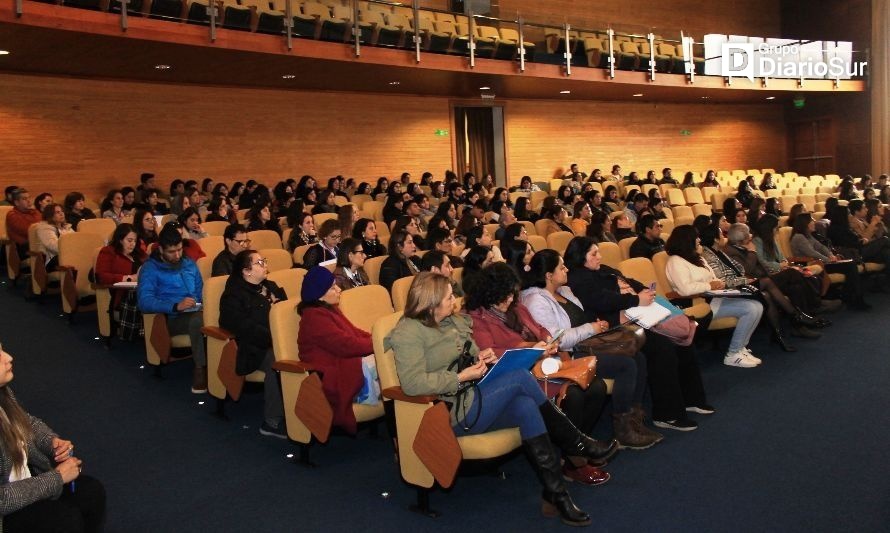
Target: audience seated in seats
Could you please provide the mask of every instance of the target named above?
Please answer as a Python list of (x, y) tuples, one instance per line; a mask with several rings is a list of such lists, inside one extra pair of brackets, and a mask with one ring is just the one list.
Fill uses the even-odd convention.
[[(682, 296), (689, 297), (715, 290), (720, 290), (726, 287), (725, 283), (718, 279), (701, 256), (701, 247), (696, 229), (690, 225), (682, 225), (675, 228), (666, 245), (666, 252), (670, 255), (664, 270), (672, 289)], [(751, 337), (758, 324), (763, 313), (762, 303), (751, 299), (739, 298), (713, 297), (710, 301), (710, 306), (714, 319), (733, 316), (738, 322), (733, 332), (728, 351), (724, 359), (724, 365), (746, 368), (752, 368), (762, 363), (747, 347)]]
[(133, 211), (138, 205), (136, 197), (136, 190), (132, 187), (126, 186), (121, 189), (121, 193), (124, 201), (122, 207), (122, 211), (129, 213)]
[(154, 215), (144, 207), (139, 207), (134, 212), (133, 227), (138, 239), (137, 247), (139, 248), (141, 255), (147, 256), (149, 252), (149, 248), (156, 243), (158, 238), (157, 225), (157, 221)]
[(538, 214), (531, 211), (529, 198), (525, 197), (519, 197), (516, 201), (514, 209), (514, 215), (518, 221), (528, 221), (533, 222), (540, 218)]
[[(658, 220), (668, 219), (667, 215), (664, 211), (665, 207), (665, 203), (661, 198), (655, 197), (650, 197), (648, 204), (648, 212), (652, 215)], [(655, 192), (655, 188), (653, 190), (649, 192)]]
[(389, 186), (389, 180), (385, 177), (381, 177), (377, 180), (377, 184), (374, 189), (369, 193), (373, 200), (378, 200), (378, 195), (385, 194)]
[(162, 313), (167, 315), (167, 328), (171, 335), (189, 334), (194, 364), (192, 392), (198, 394), (207, 392), (206, 356), (202, 331), (203, 319), (201, 308), (203, 282), (195, 261), (185, 255), (184, 244), (192, 241), (183, 238), (177, 223), (167, 223), (160, 232), (158, 245), (140, 271), (137, 291), (139, 308), (142, 313)]
[(13, 378), (12, 356), (0, 348), (0, 411), (3, 421), (0, 432), (0, 487), (3, 497), (0, 501), (0, 527), (9, 532), (68, 531), (101, 532), (104, 528), (106, 505), (105, 489), (97, 479), (81, 473), (83, 461), (75, 456), (73, 442), (61, 438), (41, 420), (27, 413), (19, 404), (9, 385)]
[(772, 173), (768, 172), (763, 175), (763, 177), (759, 189), (763, 192), (770, 190), (776, 190), (777, 188), (773, 181), (773, 177)]
[(97, 218), (93, 212), (85, 207), (85, 198), (83, 194), (79, 192), (71, 192), (66, 195), (64, 202), (64, 208), (67, 222), (76, 230), (80, 220)]
[[(294, 191), (295, 198), (304, 200), (307, 198), (309, 191), (315, 190), (317, 185), (316, 181), (311, 175), (303, 175), (299, 181)], [(247, 189), (250, 189), (249, 185)]]
[(625, 177), (625, 185), (627, 186), (632, 185), (641, 186), (644, 182), (639, 176), (637, 172), (633, 171)]
[(471, 284), (475, 282), (476, 275), (484, 268), (490, 265), (494, 262), (494, 255), (491, 248), (483, 246), (474, 246), (471, 248), (467, 249), (464, 258), (464, 263), (462, 273), (462, 286), (465, 292), (469, 292)]
[(288, 294), (274, 282), (267, 279), (268, 271), (265, 259), (255, 250), (243, 249), (234, 257), (232, 274), (228, 278), (220, 302), (219, 325), (235, 335), (237, 350), (235, 371), (238, 375), (245, 376), (257, 370), (265, 372), (264, 387), (264, 419), (259, 431), (263, 435), (287, 439), (281, 390), (277, 373), (271, 367), (275, 361), (268, 315), (273, 303), (288, 299)]
[(844, 274), (845, 280), (843, 285), (844, 293), (844, 300), (851, 309), (862, 311), (870, 310), (871, 306), (865, 302), (860, 274), (855, 261), (845, 260), (814, 237), (816, 224), (810, 213), (801, 213), (795, 216), (790, 244), (792, 253), (795, 257), (804, 257), (822, 261), (826, 272)]
[(639, 218), (636, 225), (638, 238), (630, 245), (629, 254), (630, 258), (639, 257), (644, 257), (650, 259), (658, 252), (664, 251), (665, 243), (661, 238), (661, 233), (662, 225), (654, 215), (650, 214), (646, 214)]
[(272, 217), (271, 209), (267, 200), (258, 200), (249, 211), (247, 218), (247, 231), (270, 230), (275, 231), (280, 237), (283, 232), (280, 226), (277, 218)]
[(636, 237), (636, 233), (633, 231), (634, 223), (632, 223), (626, 213), (621, 213), (612, 219), (612, 235), (616, 241), (616, 243), (626, 238)]
[[(692, 431), (698, 427), (696, 422), (689, 419), (687, 413), (711, 414), (716, 410), (707, 404), (705, 392), (697, 362), (694, 346), (679, 346), (665, 336), (650, 330), (645, 332), (645, 341), (641, 350), (645, 356), (645, 364), (637, 364), (637, 380), (641, 371), (647, 373), (652, 402), (652, 418), (655, 425), (662, 428), (683, 431)], [(623, 276), (619, 271), (601, 263), (598, 246), (589, 238), (576, 236), (568, 245), (565, 256), (568, 269), (568, 286), (577, 297), (584, 312), (584, 319), (589, 322), (602, 320), (613, 327), (626, 322), (622, 311), (633, 307), (650, 305), (654, 301), (655, 293), (636, 280)], [(645, 430), (642, 411), (635, 406), (631, 424), (639, 430)]]
[(573, 210), (573, 216), (570, 222), (572, 231), (577, 236), (581, 236), (586, 235), (587, 228), (591, 220), (592, 210), (588, 202), (583, 200), (575, 203)]
[(208, 213), (205, 218), (205, 222), (214, 222), (218, 221), (232, 223), (236, 222), (236, 217), (234, 212), (230, 208), (227, 199), (221, 195), (215, 195), (210, 201), (208, 205)]
[(527, 241), (513, 240), (505, 243), (503, 241), (500, 246), (506, 264), (512, 268), (521, 279), (525, 272), (529, 271), (529, 265), (535, 252), (531, 245)]
[(195, 207), (190, 207), (182, 212), (177, 219), (177, 220), (187, 233), (185, 238), (194, 239), (200, 239), (205, 237), (208, 235), (201, 226), (200, 221), (200, 215)]
[(774, 216), (779, 217), (783, 216), (783, 212), (778, 198), (767, 198), (764, 202), (764, 206), (763, 208), (764, 214), (770, 214)]
[(540, 188), (535, 184), (533, 182), (530, 176), (521, 176), (520, 184), (516, 190), (516, 192), (528, 193), (540, 191)]
[(415, 218), (405, 215), (401, 215), (396, 220), (392, 227), (392, 233), (404, 231), (411, 235), (417, 249), (421, 250), (425, 249), (425, 243), (419, 227)]
[(352, 237), (360, 240), (361, 244), (366, 256), (366, 259), (381, 256), (387, 254), (386, 248), (378, 239), (378, 233), (375, 221), (366, 218), (362, 218), (355, 222), (352, 232)]
[(591, 238), (598, 244), (602, 242), (611, 242), (617, 244), (617, 240), (610, 230), (612, 226), (612, 218), (604, 211), (594, 210), (591, 215), (591, 219), (585, 235)]
[(838, 186), (837, 197), (841, 200), (851, 201), (859, 198), (859, 196), (854, 185), (852, 181), (844, 181)]
[(679, 185), (679, 183), (672, 175), (672, 168), (664, 168), (662, 171), (662, 177), (657, 184), (661, 185), (664, 184), (668, 184)]
[(136, 186), (137, 201), (144, 204), (147, 200), (147, 191), (158, 188), (154, 173), (145, 172), (140, 175), (140, 183)]
[(684, 189), (692, 187), (698, 187), (694, 180), (694, 175), (691, 171), (687, 171), (684, 175), (683, 181), (680, 184), (680, 189)]
[(559, 187), (556, 198), (557, 198), (558, 202), (566, 211), (568, 216), (573, 216), (573, 205), (575, 192), (571, 186), (567, 185), (563, 185)]
[[(183, 180), (179, 179), (174, 179), (171, 183), (169, 188), (169, 192), (168, 196), (171, 200), (179, 196), (183, 196), (185, 193), (185, 184)], [(171, 213), (179, 215), (177, 213), (173, 212), (171, 208)]]
[(446, 229), (433, 227), (427, 233), (426, 243), (427, 249), (431, 251), (439, 251), (445, 254), (449, 257), (450, 265), (454, 268), (458, 268), (463, 266), (463, 259), (457, 256), (452, 255), (454, 242), (451, 233)]
[(420, 266), (422, 272), (431, 272), (445, 276), (451, 279), (453, 294), (457, 297), (463, 297), (464, 293), (461, 284), (452, 279), (452, 274), (455, 268), (451, 261), (451, 257), (442, 251), (436, 250), (432, 250), (424, 255), (421, 259)]
[[(837, 301), (822, 300), (820, 294), (822, 283), (821, 278), (816, 278), (800, 267), (791, 265), (782, 253), (776, 241), (776, 237), (778, 229), (778, 218), (771, 215), (764, 215), (753, 231), (754, 236), (753, 243), (758, 265), (767, 272), (780, 288), (799, 308), (808, 313), (817, 313), (840, 308), (841, 303)], [(753, 267), (752, 272), (763, 278), (759, 268)], [(734, 249), (740, 253), (742, 250)]]
[(332, 261), (337, 258), (339, 244), (342, 239), (342, 234), (339, 224), (337, 220), (330, 219), (323, 222), (318, 233), (319, 241), (307, 250), (304, 256), (303, 261), (304, 268), (309, 269), (327, 261)]
[(337, 259), (337, 265), (334, 271), (335, 283), (343, 291), (353, 288), (370, 284), (370, 280), (364, 270), (363, 266), (367, 257), (360, 240), (353, 238), (347, 238), (341, 242)]
[(508, 227), (518, 222), (517, 219), (512, 208), (503, 203), (500, 203), (498, 209), (498, 227), (495, 232), (494, 239), (499, 240), (503, 238), (504, 233)]
[(457, 204), (449, 200), (441, 202), (437, 208), (436, 213), (433, 218), (429, 222), (429, 227), (438, 227), (434, 222), (436, 219), (440, 219), (444, 220), (449, 230), (453, 230), (457, 228), (457, 223), (456, 219), (457, 215)]
[(415, 256), (416, 247), (412, 236), (403, 230), (391, 235), (388, 247), (388, 257), (382, 262), (379, 277), (379, 283), (389, 291), (396, 279), (417, 274), (420, 270), (419, 266), (420, 260)]
[[(119, 282), (137, 282), (139, 271), (147, 256), (138, 246), (138, 238), (132, 225), (127, 223), (123, 223), (117, 227), (112, 236), (110, 244), (100, 249), (95, 265), (94, 279), (100, 284), (109, 286)], [(143, 334), (143, 320), (137, 304), (136, 291), (125, 289), (111, 289), (111, 310), (119, 311), (120, 321), (118, 331), (120, 338), (124, 340), (132, 340)], [(124, 308), (131, 310), (129, 314), (124, 312)]]
[(551, 233), (562, 231), (572, 232), (572, 228), (566, 225), (567, 212), (561, 205), (554, 205), (548, 209), (542, 211), (542, 220), (545, 220), (545, 224), (537, 233), (546, 240)]
[(745, 223), (752, 228), (757, 228), (759, 219), (765, 214), (765, 202), (762, 198), (756, 197), (751, 200), (751, 201), (748, 207), (747, 218)]
[(344, 237), (352, 236), (355, 223), (359, 220), (359, 211), (352, 205), (347, 205), (340, 208), (337, 219), (342, 233)]
[(716, 172), (713, 170), (708, 170), (704, 179), (701, 185), (702, 188), (707, 187), (713, 187), (717, 188), (718, 192), (722, 190), (720, 183), (716, 180)]
[(639, 192), (633, 196), (633, 203), (628, 202), (628, 206), (624, 209), (624, 213), (630, 222), (631, 226), (635, 225), (639, 217), (647, 211), (649, 202), (649, 198), (645, 193)]
[(46, 272), (57, 271), (58, 263), (59, 241), (61, 234), (70, 233), (74, 231), (73, 227), (66, 221), (65, 212), (60, 204), (51, 203), (43, 208), (42, 213), (42, 221), (37, 224), (37, 233), (38, 247), (39, 251), (44, 253)]
[(623, 178), (621, 166), (615, 163), (612, 168), (610, 175), (605, 178), (607, 180), (620, 182), (623, 181)]
[(881, 216), (876, 212), (869, 214), (865, 201), (856, 199), (849, 202), (849, 226), (856, 234), (862, 244), (860, 249), (863, 260), (890, 264), (890, 239), (887, 235)]
[[(701, 215), (695, 219), (694, 226), (698, 232), (702, 247), (701, 255), (718, 279), (724, 282), (727, 289), (737, 289), (747, 286), (758, 287), (759, 292), (749, 296), (758, 299), (764, 306), (764, 311), (772, 329), (772, 340), (778, 343), (785, 352), (797, 351), (785, 338), (782, 333), (780, 312), (783, 311), (791, 317), (793, 337), (818, 338), (819, 334), (809, 329), (808, 326), (818, 327), (818, 321), (796, 308), (769, 277), (759, 278), (749, 277), (743, 264), (728, 256), (717, 246), (716, 241), (719, 230), (719, 220), (715, 222), (711, 217)], [(737, 225), (744, 229), (744, 235), (748, 234), (747, 226)]]
[(461, 255), (465, 262), (470, 249), (477, 246), (485, 247), (491, 251), (493, 255), (493, 261), (502, 262), (503, 258), (500, 253), (500, 250), (492, 246), (493, 239), (487, 229), (483, 226), (475, 226), (467, 231), (466, 235), (466, 246)]
[(40, 213), (42, 213), (44, 208), (54, 202), (52, 195), (49, 193), (43, 192), (45, 193), (38, 194), (34, 201), (34, 208)]
[(288, 239), (287, 246), (288, 251), (292, 253), (297, 248), (309, 244), (314, 244), (318, 242), (313, 216), (309, 213), (302, 212), (296, 216), (294, 225), (292, 225), (292, 230)]
[(120, 190), (116, 189), (111, 189), (102, 202), (100, 208), (103, 218), (111, 218), (116, 224), (120, 224), (123, 221), (123, 217), (129, 214), (129, 212), (124, 210), (124, 198)]
[(354, 326), (341, 312), (338, 307), (341, 290), (335, 283), (334, 275), (324, 267), (313, 267), (305, 276), (301, 291), (302, 298), (297, 310), (301, 317), (298, 339), (300, 358), (319, 370), (322, 376), (323, 391), (333, 410), (333, 424), (352, 434), (358, 429), (352, 406), (353, 401), (364, 383), (361, 358), (374, 352), (370, 334)]
[(563, 178), (570, 180), (579, 184), (587, 180), (588, 176), (585, 172), (580, 171), (577, 163), (572, 163), (568, 172), (563, 175)]
[[(522, 303), (536, 323), (542, 326), (552, 335), (561, 330), (565, 331), (559, 342), (559, 349), (569, 352), (575, 351), (585, 340), (609, 330), (610, 323), (601, 319), (588, 320), (581, 302), (567, 284), (568, 269), (557, 252), (548, 249), (537, 252), (531, 260), (528, 271), (522, 276)], [(646, 388), (646, 358), (641, 352), (631, 356), (597, 353), (597, 376), (615, 380), (613, 391), (613, 424), (615, 437), (622, 447), (634, 449), (646, 449), (662, 440), (662, 436), (644, 426), (642, 403)], [(577, 350), (582, 356), (587, 354)]]
[[(585, 525), (590, 523), (590, 516), (575, 506), (564, 484), (559, 456), (551, 443), (551, 438), (566, 453), (600, 461), (612, 454), (612, 450), (582, 434), (548, 399), (529, 372), (523, 369), (508, 372), (475, 385), (468, 383), (482, 378), (487, 369), (486, 364), (495, 363), (496, 357), (491, 349), (480, 351), (473, 341), (470, 320), (454, 313), (454, 299), (448, 278), (432, 273), (420, 273), (410, 287), (404, 316), (385, 340), (385, 347), (394, 349), (396, 367), (403, 391), (409, 395), (436, 395), (450, 407), (452, 428), (457, 436), (478, 434), (497, 429), (518, 427), (525, 448), (543, 486), (544, 513), (548, 516), (559, 515), (564, 522), (571, 525)], [(465, 346), (469, 347), (469, 355), (476, 359), (476, 363), (458, 372), (453, 369)]]
[(29, 248), (28, 237), (28, 230), (31, 225), (40, 222), (42, 218), (41, 213), (32, 207), (29, 191), (23, 188), (17, 188), (12, 191), (10, 195), (12, 199), (14, 208), (8, 211), (6, 218), (6, 229), (8, 238), (15, 244), (20, 258), (25, 259), (28, 257)]
[(226, 227), (223, 235), (225, 247), (214, 259), (212, 264), (211, 273), (211, 277), (230, 275), (235, 271), (234, 261), (237, 255), (250, 248), (251, 240), (248, 235), (245, 227), (241, 224), (233, 224)]
[(156, 189), (150, 189), (144, 192), (143, 196), (145, 199), (142, 203), (137, 205), (147, 209), (154, 215), (165, 215), (170, 213), (170, 209), (167, 205), (159, 201), (160, 192)]
[(318, 201), (312, 210), (312, 214), (329, 213), (338, 213), (339, 208), (338, 208), (334, 200), (336, 196), (332, 191), (326, 190), (322, 190), (318, 195)]
[(755, 196), (748, 182), (743, 180), (739, 183), (737, 191), (735, 198), (740, 203), (743, 208), (748, 209), (751, 203)]
[(394, 193), (388, 194), (383, 209), (383, 219), (385, 224), (390, 227), (402, 213), (403, 201), (403, 197), (401, 193)]
[(184, 193), (171, 197), (170, 206), (170, 213), (174, 215), (178, 216), (185, 210), (191, 207), (191, 203), (188, 197)]

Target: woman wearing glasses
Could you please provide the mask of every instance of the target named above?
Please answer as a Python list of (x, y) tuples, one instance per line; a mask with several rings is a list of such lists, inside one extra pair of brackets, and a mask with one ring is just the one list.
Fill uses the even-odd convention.
[(278, 377), (272, 369), (274, 358), (269, 320), (269, 314), (272, 304), (287, 299), (285, 291), (272, 281), (267, 279), (268, 271), (266, 261), (256, 250), (243, 250), (235, 256), (233, 270), (227, 281), (220, 302), (219, 325), (234, 334), (237, 340), (236, 371), (239, 375), (247, 375), (257, 370), (264, 370), (264, 420), (259, 430), (262, 435), (287, 438), (284, 422), (283, 405)]
[(310, 269), (325, 262), (337, 259), (338, 255), (339, 245), (342, 238), (342, 233), (339, 224), (337, 220), (326, 220), (321, 226), (318, 232), (319, 242), (307, 250), (304, 256), (303, 263), (303, 268)]
[(334, 271), (335, 283), (343, 291), (356, 287), (370, 284), (369, 279), (363, 268), (367, 255), (360, 240), (353, 238), (348, 238), (342, 241), (340, 248), (341, 252), (337, 258), (337, 265)]

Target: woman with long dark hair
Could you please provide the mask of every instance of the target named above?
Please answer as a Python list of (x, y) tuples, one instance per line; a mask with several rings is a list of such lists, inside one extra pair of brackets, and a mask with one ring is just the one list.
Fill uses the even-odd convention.
[[(690, 225), (681, 225), (674, 229), (666, 244), (665, 249), (669, 256), (665, 269), (665, 273), (672, 289), (681, 296), (688, 297), (714, 290), (724, 289), (726, 284), (718, 279), (701, 256), (701, 246), (696, 229)], [(763, 306), (760, 302), (748, 299), (716, 297), (710, 300), (710, 306), (714, 319), (732, 317), (738, 320), (731, 339), (728, 351), (724, 359), (724, 365), (751, 369), (762, 362), (746, 347), (763, 314)]]
[(384, 286), (387, 290), (391, 290), (393, 283), (398, 279), (420, 273), (419, 259), (415, 255), (417, 249), (412, 236), (407, 231), (399, 231), (391, 235), (388, 246), (388, 257), (382, 262), (379, 277), (380, 285)]
[[(580, 299), (568, 285), (568, 271), (563, 260), (555, 250), (546, 249), (538, 252), (532, 257), (528, 270), (523, 277), (522, 302), (534, 320), (553, 334), (560, 330), (565, 330), (558, 347), (563, 350), (572, 352), (585, 340), (609, 330), (614, 324), (598, 318), (589, 319)], [(631, 357), (598, 353), (597, 375), (616, 381), (613, 390), (613, 424), (615, 437), (622, 447), (634, 449), (645, 449), (662, 440), (662, 436), (643, 425), (642, 401), (646, 388), (646, 357), (640, 352)]]
[(13, 357), (0, 347), (0, 439), (0, 489), (3, 495), (0, 505), (3, 529), (8, 532), (63, 531), (101, 532), (105, 519), (105, 490), (101, 483), (91, 476), (82, 474), (83, 462), (74, 455), (74, 445), (56, 434), (42, 421), (26, 412), (18, 403), (9, 385), (13, 378)]

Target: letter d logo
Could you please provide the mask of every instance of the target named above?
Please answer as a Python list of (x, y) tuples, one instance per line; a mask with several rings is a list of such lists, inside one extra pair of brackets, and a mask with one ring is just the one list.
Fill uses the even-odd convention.
[(754, 78), (754, 63), (753, 59), (754, 45), (750, 43), (722, 43), (722, 64), (721, 75), (725, 77), (747, 77), (753, 84)]

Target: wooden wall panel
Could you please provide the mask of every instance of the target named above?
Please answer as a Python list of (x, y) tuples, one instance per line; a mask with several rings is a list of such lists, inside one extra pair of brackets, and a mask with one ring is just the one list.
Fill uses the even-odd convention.
[[(135, 183), (141, 171), (154, 171), (163, 185), (175, 178), (199, 179), (205, 176), (228, 182), (250, 178), (273, 184), (284, 177), (312, 174), (324, 182), (332, 175), (341, 174), (367, 181), (408, 171), (417, 176), (428, 169), (439, 179), (450, 165), (452, 136), (435, 136), (435, 129), (452, 130), (448, 98), (256, 90), (0, 75), (0, 185), (18, 184), (59, 195), (77, 189), (94, 198), (112, 187)], [(784, 168), (786, 144), (782, 109), (772, 105), (715, 105), (516, 100), (505, 102), (508, 171), (512, 185), (524, 174), (545, 180), (574, 160), (586, 170), (618, 162), (627, 170), (727, 168)]]
[(142, 171), (154, 171), (164, 184), (176, 177), (187, 179), (209, 176), (229, 182), (250, 178), (273, 183), (283, 178), (311, 174), (324, 181), (336, 173), (367, 180), (408, 171), (418, 175), (429, 168), (439, 176), (451, 165), (451, 138), (433, 135), (436, 129), (450, 129), (448, 99), (181, 86), (1, 75), (0, 84), (0, 180), (58, 194), (76, 188), (93, 197), (116, 185), (135, 184)]
[(560, 25), (567, 21), (573, 26), (592, 29), (605, 28), (609, 22), (615, 27), (653, 27), (656, 33), (666, 36), (679, 33), (680, 29), (700, 40), (705, 33), (718, 33), (772, 37), (781, 36), (780, 5), (779, 0), (727, 0), (704, 2), (700, 0), (664, 0), (660, 2), (652, 2), (645, 0), (630, 0), (599, 2), (584, 0), (551, 0), (545, 3), (534, 0), (500, 0), (498, 12), (502, 18), (515, 18), (518, 11), (526, 21)]
[[(512, 101), (507, 109), (509, 171), (511, 183), (517, 183), (524, 173), (536, 179), (548, 179), (567, 169), (570, 163), (577, 162), (585, 172), (598, 167), (608, 172), (612, 164), (620, 164), (625, 172), (654, 170), (670, 167), (678, 178), (684, 170), (771, 168), (783, 169), (787, 163), (784, 119), (781, 107), (773, 105), (712, 105), (594, 102), (565, 102), (545, 103)], [(681, 134), (688, 129), (689, 135)]]

